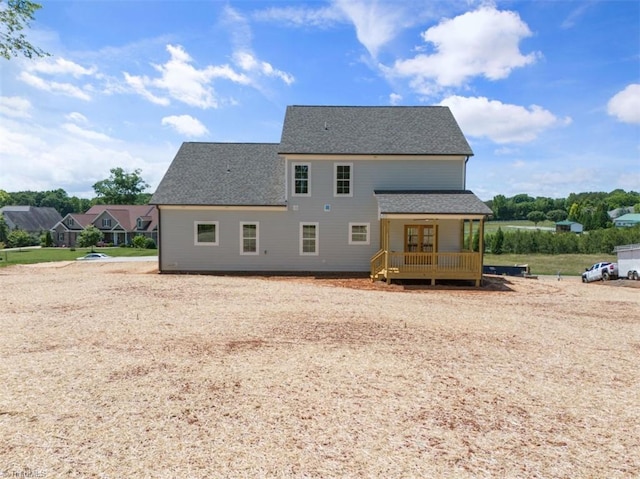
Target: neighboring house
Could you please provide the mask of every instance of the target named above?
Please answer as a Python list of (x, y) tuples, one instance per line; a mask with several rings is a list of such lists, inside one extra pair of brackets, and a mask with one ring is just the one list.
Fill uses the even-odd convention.
[(614, 227), (632, 227), (640, 224), (640, 213), (630, 213), (622, 215), (614, 220)]
[(473, 153), (448, 107), (365, 107), (288, 106), (280, 144), (246, 143), (183, 143), (150, 202), (158, 206), (160, 231), (159, 264), (160, 272), (368, 272), (372, 279), (418, 278), (432, 280), (473, 280), (478, 286), (482, 278), (482, 253), (472, 251), (473, 236), (478, 235), (482, 252), (484, 220), (492, 211), (471, 192), (466, 190), (466, 163)]
[(52, 233), (54, 241), (57, 246), (75, 246), (79, 235), (87, 227), (93, 225), (103, 233), (103, 242), (112, 245), (129, 244), (134, 237), (139, 235), (151, 238), (157, 243), (158, 239), (158, 214), (156, 206), (146, 205), (95, 205), (83, 214), (71, 213), (67, 215), (52, 228)]
[(614, 220), (619, 217), (625, 214), (630, 213), (635, 213), (634, 208), (634, 206), (630, 206), (628, 207), (624, 207), (618, 208), (608, 211), (608, 215), (610, 219)]
[(567, 220), (556, 222), (556, 230), (555, 228), (556, 233), (566, 232), (581, 233), (583, 232), (583, 225), (579, 223)]
[(38, 235), (52, 228), (58, 222), (63, 218), (55, 208), (51, 207), (19, 206), (5, 206), (0, 209), (0, 213), (4, 218), (9, 230), (19, 229), (33, 235)]

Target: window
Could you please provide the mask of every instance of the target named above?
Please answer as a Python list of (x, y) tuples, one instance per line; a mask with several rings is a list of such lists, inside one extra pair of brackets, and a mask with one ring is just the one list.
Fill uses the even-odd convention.
[(195, 222), (194, 227), (195, 245), (205, 245), (218, 246), (218, 222), (212, 221), (205, 221), (203, 222)]
[(366, 245), (370, 244), (369, 230), (370, 230), (369, 223), (349, 223), (349, 239), (348, 243), (351, 245)]
[(310, 173), (311, 165), (307, 164), (293, 163), (293, 196), (310, 196)]
[(300, 223), (300, 255), (318, 255), (318, 223)]
[(143, 228), (143, 222), (141, 218), (138, 218), (137, 221), (137, 229), (140, 230)]
[(68, 221), (68, 226), (74, 226), (75, 224), (75, 222), (73, 218), (69, 218)]
[(243, 255), (259, 255), (259, 244), (258, 237), (259, 223), (240, 223), (240, 253)]
[(349, 163), (336, 163), (334, 171), (334, 196), (353, 196), (352, 185), (352, 180), (353, 164)]
[(58, 235), (58, 241), (64, 241), (64, 234), (63, 232), (59, 232)]
[(111, 227), (111, 219), (109, 218), (103, 218), (102, 221), (102, 227), (104, 228)]

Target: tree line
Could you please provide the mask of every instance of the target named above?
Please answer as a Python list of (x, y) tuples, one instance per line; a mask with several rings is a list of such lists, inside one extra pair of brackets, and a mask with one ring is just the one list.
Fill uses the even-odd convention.
[(493, 212), (493, 220), (507, 221), (518, 220), (528, 220), (538, 223), (545, 220), (556, 222), (568, 219), (582, 224), (587, 231), (610, 227), (613, 223), (607, 212), (620, 208), (624, 211), (629, 211), (632, 206), (635, 212), (640, 212), (640, 193), (633, 191), (627, 192), (621, 189), (617, 189), (608, 193), (604, 192), (594, 192), (572, 193), (566, 198), (533, 197), (526, 194), (518, 194), (512, 197), (497, 195), (491, 200), (485, 202)]
[[(562, 233), (557, 233), (549, 231), (533, 230), (522, 230), (504, 231), (500, 227), (495, 233), (485, 235), (484, 247), (486, 253), (501, 254), (612, 254), (616, 246), (628, 244), (640, 244), (640, 225), (630, 228), (608, 228), (593, 230), (586, 234)], [(479, 251), (479, 240), (477, 235), (474, 239), (474, 250)]]
[(93, 188), (96, 195), (91, 199), (74, 196), (70, 197), (64, 189), (60, 189), (44, 191), (29, 191), (7, 192), (0, 189), (0, 207), (14, 205), (45, 207), (54, 207), (63, 217), (70, 213), (84, 213), (94, 205), (99, 204), (115, 205), (120, 204), (147, 204), (153, 194), (144, 192), (149, 186), (140, 175), (142, 170), (137, 169), (130, 173), (120, 168), (112, 168), (109, 177), (94, 184)]

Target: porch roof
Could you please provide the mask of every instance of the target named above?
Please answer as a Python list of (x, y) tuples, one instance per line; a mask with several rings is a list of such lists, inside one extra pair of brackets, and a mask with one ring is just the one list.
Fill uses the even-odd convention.
[(379, 211), (381, 216), (400, 215), (460, 215), (481, 216), (492, 215), (492, 210), (487, 206), (472, 192), (468, 190), (375, 190), (374, 194), (378, 203)]

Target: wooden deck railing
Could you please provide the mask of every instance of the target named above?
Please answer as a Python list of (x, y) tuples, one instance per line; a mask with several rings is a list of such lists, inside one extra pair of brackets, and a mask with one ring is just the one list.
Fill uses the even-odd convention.
[(380, 250), (371, 259), (371, 279), (393, 278), (471, 279), (480, 279), (482, 274), (481, 263), (481, 254), (476, 252), (416, 253), (391, 252)]

